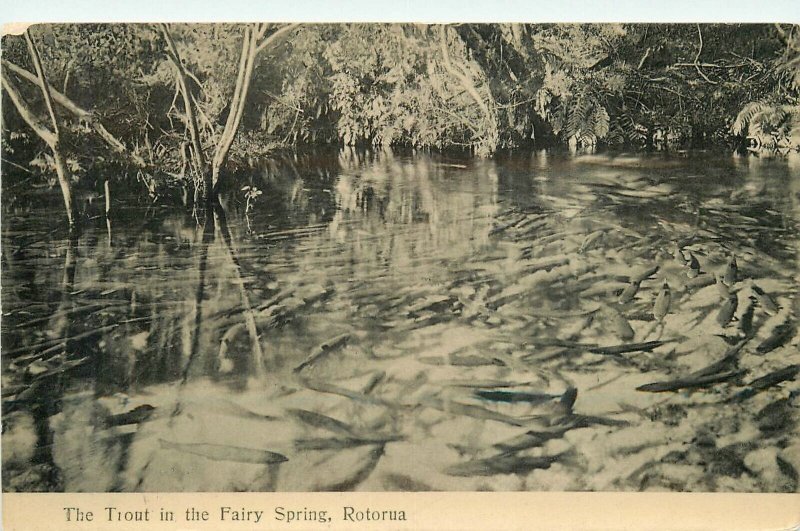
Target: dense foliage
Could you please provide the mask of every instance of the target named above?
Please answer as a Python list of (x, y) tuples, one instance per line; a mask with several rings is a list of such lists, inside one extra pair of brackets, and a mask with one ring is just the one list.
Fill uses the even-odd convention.
[[(278, 147), (312, 143), (371, 146), (405, 146), (441, 149), (459, 147), (485, 157), (500, 149), (560, 144), (591, 149), (600, 144), (633, 147), (732, 145), (779, 149), (799, 148), (800, 37), (795, 26), (724, 24), (459, 24), (444, 26), (405, 24), (310, 24), (287, 28), (286, 36), (255, 52), (240, 123), (235, 120), (229, 164), (244, 165)], [(152, 25), (100, 24), (34, 26), (29, 33), (39, 49), (44, 73), (54, 92), (56, 116), (61, 123), (63, 148), (75, 180), (90, 166), (133, 162), (138, 175), (152, 184), (153, 175), (196, 178), (205, 171), (194, 159), (210, 161), (228, 132), (247, 45), (249, 25), (171, 25), (167, 31)], [(21, 36), (3, 38), (3, 159), (25, 169), (52, 167), (52, 156), (22, 120), (7, 94), (10, 83), (43, 121), (46, 114), (28, 48)], [(259, 38), (278, 28), (262, 25)], [(181, 69), (188, 100), (182, 100)], [(165, 38), (168, 34), (174, 42), (174, 54)], [(59, 102), (61, 96), (81, 112)]]

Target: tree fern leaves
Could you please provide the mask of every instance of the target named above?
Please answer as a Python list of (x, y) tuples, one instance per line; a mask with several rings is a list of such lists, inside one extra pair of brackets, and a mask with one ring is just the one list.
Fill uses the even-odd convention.
[(748, 131), (749, 126), (755, 117), (766, 110), (771, 107), (768, 103), (758, 101), (747, 103), (738, 114), (731, 128), (734, 135), (745, 136)]
[(748, 136), (759, 137), (769, 135), (786, 135), (792, 127), (792, 122), (797, 122), (797, 117), (800, 113), (797, 106), (783, 105), (777, 105), (761, 101), (755, 101), (745, 105), (739, 113), (731, 127), (731, 131), (738, 136)]
[(554, 133), (568, 140), (573, 139), (583, 146), (594, 145), (609, 134), (611, 122), (607, 111), (589, 91), (584, 91), (576, 95), (562, 98), (550, 118)]
[(622, 110), (614, 117), (612, 125), (606, 140), (609, 144), (623, 144), (628, 143), (632, 145), (639, 146), (644, 145), (647, 139), (647, 131), (645, 127), (637, 123), (629, 112)]

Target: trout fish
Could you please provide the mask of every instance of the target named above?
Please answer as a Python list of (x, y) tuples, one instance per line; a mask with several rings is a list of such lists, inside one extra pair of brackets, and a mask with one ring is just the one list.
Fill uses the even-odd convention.
[(265, 450), (223, 445), (196, 443), (177, 443), (160, 439), (159, 440), (161, 448), (196, 455), (217, 461), (229, 461), (258, 464), (273, 464), (288, 461), (288, 458), (281, 454)]

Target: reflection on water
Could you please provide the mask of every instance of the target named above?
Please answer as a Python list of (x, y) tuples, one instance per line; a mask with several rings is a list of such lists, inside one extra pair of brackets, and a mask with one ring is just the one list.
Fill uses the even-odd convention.
[(540, 153), (491, 161), (344, 151), (337, 155), (310, 155), (269, 163), (247, 183), (263, 191), (249, 212), (238, 188), (201, 220), (181, 210), (155, 206), (122, 209), (110, 230), (100, 218), (75, 238), (68, 239), (36, 197), (6, 203), (3, 215), (3, 485), (6, 490), (122, 491), (275, 490), (594, 490), (795, 491), (800, 463), (797, 375), (800, 370), (796, 334), (798, 175), (794, 162), (710, 157), (560, 157)]

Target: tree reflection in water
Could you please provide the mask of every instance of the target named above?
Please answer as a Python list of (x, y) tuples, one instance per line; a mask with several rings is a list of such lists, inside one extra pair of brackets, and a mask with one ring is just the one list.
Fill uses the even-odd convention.
[[(513, 156), (493, 161), (345, 150), (335, 155), (317, 153), (269, 163), (248, 182), (264, 192), (248, 214), (238, 188), (226, 194), (200, 225), (191, 217), (168, 208), (122, 209), (112, 232), (100, 223), (71, 238), (62, 238), (36, 206), (7, 208), (3, 220), (4, 489), (13, 490), (130, 491), (517, 489), (540, 490), (696, 490), (783, 491), (796, 489), (798, 423), (795, 404), (797, 253), (797, 175), (790, 162), (719, 158)], [(714, 278), (734, 254), (742, 276), (730, 289), (738, 299), (737, 311), (726, 327), (717, 322), (722, 300)], [(673, 300), (661, 323), (653, 318), (653, 302), (666, 280)], [(691, 275), (674, 258), (676, 245), (699, 260), (700, 275)], [(768, 313), (750, 299), (760, 296), (755, 287), (771, 296), (779, 310)], [(740, 321), (750, 307), (754, 337), (747, 338)], [(764, 353), (775, 331), (789, 331)], [(622, 299), (619, 294), (632, 283), (638, 288)]]

